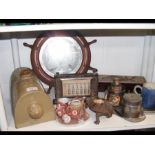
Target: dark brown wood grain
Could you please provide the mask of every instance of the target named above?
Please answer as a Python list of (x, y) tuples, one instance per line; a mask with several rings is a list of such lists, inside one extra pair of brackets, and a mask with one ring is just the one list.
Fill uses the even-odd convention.
[(120, 82), (125, 90), (127, 91), (125, 92), (132, 92), (135, 85), (140, 85), (142, 86), (146, 81), (144, 77), (142, 76), (131, 76), (115, 75), (99, 75), (98, 78), (98, 90), (101, 92), (106, 90), (112, 82), (115, 77), (118, 77), (120, 80)]

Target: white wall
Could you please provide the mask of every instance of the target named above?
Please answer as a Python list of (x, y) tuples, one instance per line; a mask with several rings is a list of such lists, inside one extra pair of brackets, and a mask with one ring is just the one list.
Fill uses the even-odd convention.
[[(94, 39), (97, 39), (97, 43), (90, 45), (92, 57), (91, 60), (91, 66), (96, 67), (101, 74), (115, 74), (120, 75), (118, 74), (127, 75), (140, 75), (140, 72), (142, 60), (144, 41), (144, 37), (86, 37), (87, 41), (90, 41)], [(35, 39), (20, 39), (18, 40), (19, 48), (20, 62), (21, 66), (24, 66), (31, 67), (30, 58), (30, 48), (24, 47), (22, 42), (26, 42), (32, 45)]]
[[(141, 70), (142, 65), (145, 41), (145, 37), (143, 36), (132, 36), (134, 37), (129, 36), (117, 37), (118, 36), (112, 37), (98, 37), (92, 36), (94, 37), (86, 37), (87, 41), (90, 41), (94, 39), (97, 39), (97, 43), (91, 45), (90, 47), (92, 56), (91, 61), (91, 66), (97, 68), (99, 73), (102, 74), (123, 75), (141, 75)], [(17, 59), (16, 58), (12, 59), (12, 45), (10, 40), (0, 40), (0, 63), (1, 61), (0, 70), (0, 85), (4, 86), (9, 84), (9, 81), (11, 73), (18, 64), (18, 63), (12, 61), (17, 61)], [(26, 47), (23, 46), (23, 42), (26, 42), (32, 45), (35, 39), (36, 38), (30, 38), (28, 39), (18, 39), (17, 41), (18, 49), (17, 47), (17, 52), (19, 52), (19, 65), (29, 67), (31, 68), (30, 57), (30, 48)], [(2, 93), (6, 95), (6, 92), (8, 92), (8, 87), (6, 88), (5, 86), (4, 90), (2, 87)], [(155, 80), (155, 72), (152, 77), (152, 80)], [(14, 53), (14, 57), (18, 57), (18, 53), (16, 56)], [(149, 50), (149, 48), (148, 48), (144, 50)]]
[[(3, 98), (4, 108), (6, 109), (6, 113), (10, 113), (11, 109), (10, 100), (10, 92), (9, 83), (11, 74), (14, 68), (14, 65), (12, 57), (12, 51), (11, 44), (10, 40), (1, 40), (0, 43), (0, 85), (1, 89), (2, 93), (1, 91)], [(7, 115), (7, 119), (9, 123), (10, 122), (11, 116), (9, 115)]]
[[(91, 64), (97, 68), (98, 68), (99, 73), (104, 74), (123, 75), (140, 75), (140, 72), (142, 60), (143, 51), (144, 41), (144, 37), (96, 37), (97, 39), (97, 43), (92, 45), (91, 47), (92, 55), (92, 62)], [(95, 38), (87, 38), (87, 40), (90, 40)]]

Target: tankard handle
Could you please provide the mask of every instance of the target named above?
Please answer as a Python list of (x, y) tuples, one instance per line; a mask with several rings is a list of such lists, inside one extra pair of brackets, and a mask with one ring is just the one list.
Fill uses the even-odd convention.
[[(141, 95), (142, 93), (142, 86), (138, 85), (136, 85), (133, 90), (134, 93), (138, 95)], [(140, 93), (137, 91), (139, 88), (140, 92)]]

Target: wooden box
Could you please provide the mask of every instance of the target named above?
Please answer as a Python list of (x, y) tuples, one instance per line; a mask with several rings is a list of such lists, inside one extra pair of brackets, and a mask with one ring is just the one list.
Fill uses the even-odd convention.
[(114, 75), (99, 75), (98, 78), (98, 89), (100, 92), (104, 92), (107, 88), (108, 90), (109, 85), (112, 83), (113, 79), (117, 77), (118, 78), (120, 79), (120, 82), (125, 90), (125, 92), (133, 92), (134, 87), (137, 85), (143, 86), (143, 85), (146, 81), (144, 77), (142, 76), (130, 76)]

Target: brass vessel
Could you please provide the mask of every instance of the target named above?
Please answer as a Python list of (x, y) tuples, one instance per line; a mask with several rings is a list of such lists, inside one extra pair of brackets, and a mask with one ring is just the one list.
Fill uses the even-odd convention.
[(23, 67), (22, 68), (18, 68), (12, 73), (11, 80), (11, 94), (12, 106), (13, 116), (14, 114), (15, 127), (18, 128), (24, 127), (35, 124), (52, 120), (55, 120), (55, 113), (53, 103), (52, 103), (50, 98), (45, 92), (40, 82), (34, 74), (31, 69)]

